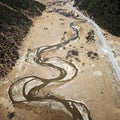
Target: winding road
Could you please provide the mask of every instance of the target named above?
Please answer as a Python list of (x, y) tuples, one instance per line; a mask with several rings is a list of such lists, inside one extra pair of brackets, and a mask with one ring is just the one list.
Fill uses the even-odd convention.
[[(32, 107), (34, 102), (36, 102), (37, 106), (47, 106), (47, 108), (63, 111), (64, 112), (70, 116), (72, 120), (92, 120), (90, 116), (90, 113), (87, 107), (84, 103), (71, 100), (67, 100), (56, 96), (56, 95), (50, 93), (46, 90), (47, 91), (43, 93), (42, 92), (43, 89), (48, 89), (52, 85), (56, 85), (60, 86), (61, 84), (59, 83), (62, 83), (62, 85), (68, 82), (74, 78), (77, 74), (78, 71), (75, 65), (58, 57), (55, 57), (43, 58), (42, 55), (43, 52), (48, 51), (55, 49), (57, 49), (63, 46), (64, 46), (70, 42), (77, 40), (78, 40), (79, 36), (79, 32), (77, 26), (73, 23), (71, 23), (70, 26), (73, 29), (74, 33), (74, 37), (65, 41), (64, 42), (53, 45), (40, 47), (34, 49), (28, 52), (26, 56), (25, 61), (30, 64), (34, 64), (39, 65), (46, 67), (50, 67), (54, 69), (59, 71), (59, 75), (54, 78), (50, 78), (46, 79), (35, 76), (29, 76), (22, 78), (18, 80), (10, 86), (9, 91), (9, 95), (14, 105), (15, 104), (24, 104), (24, 106), (28, 105)], [(38, 94), (41, 92), (42, 94)]]
[(110, 60), (116, 73), (119, 80), (120, 80), (120, 69), (119, 65), (116, 60), (111, 49), (108, 44), (106, 39), (102, 33), (98, 25), (93, 21), (89, 18), (84, 15), (74, 7), (71, 5), (70, 5), (69, 1), (66, 5), (72, 10), (74, 11), (79, 15), (85, 19), (90, 23), (92, 24), (95, 29), (98, 36), (102, 42), (104, 48), (108, 54)]

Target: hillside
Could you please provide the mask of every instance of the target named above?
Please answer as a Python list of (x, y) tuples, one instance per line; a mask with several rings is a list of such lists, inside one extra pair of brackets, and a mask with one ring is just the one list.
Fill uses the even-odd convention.
[(86, 0), (78, 1), (80, 0), (75, 0), (75, 6), (78, 6), (80, 10), (86, 10), (88, 14), (89, 14), (91, 18), (95, 20), (97, 24), (98, 24), (104, 29), (105, 29), (112, 34), (116, 36), (120, 36), (120, 21), (119, 23), (120, 19), (120, 1), (118, 0), (113, 0), (115, 1), (111, 0)]
[(30, 19), (43, 13), (41, 13), (45, 8), (46, 7), (42, 4), (33, 0), (22, 0), (24, 1), (19, 0), (15, 1), (16, 0), (0, 0), (0, 37), (0, 78), (1, 78), (7, 75), (8, 72), (12, 69), (16, 62), (19, 57), (18, 50), (19, 50), (21, 45), (22, 45), (23, 38), (25, 37), (28, 32), (31, 25), (32, 25), (32, 20)]

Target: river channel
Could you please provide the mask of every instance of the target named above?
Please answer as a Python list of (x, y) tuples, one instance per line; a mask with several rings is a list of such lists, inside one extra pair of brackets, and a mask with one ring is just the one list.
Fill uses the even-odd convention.
[(56, 44), (48, 46), (45, 46), (39, 47), (29, 51), (28, 52), (26, 55), (25, 62), (31, 64), (35, 64), (39, 66), (50, 67), (54, 69), (55, 70), (59, 71), (59, 75), (53, 78), (48, 78), (48, 79), (37, 77), (39, 76), (27, 76), (23, 78), (19, 79), (14, 83), (10, 86), (9, 91), (9, 95), (14, 105), (15, 104), (23, 104), (24, 106), (28, 105), (29, 106), (35, 106), (44, 107), (44, 106), (50, 109), (58, 110), (62, 111), (68, 115), (72, 120), (92, 120), (90, 116), (90, 113), (86, 105), (80, 101), (77, 101), (66, 99), (61, 98), (53, 94), (47, 93), (46, 91), (46, 94), (39, 94), (42, 89), (46, 89), (52, 85), (57, 85), (59, 86), (64, 84), (72, 80), (73, 80), (74, 77), (76, 77), (78, 71), (75, 65), (74, 64), (64, 60), (61, 59), (63, 58), (57, 57), (42, 57), (42, 53), (50, 51), (54, 49), (58, 49), (66, 45), (71, 42), (78, 40), (80, 38), (79, 36), (79, 32), (78, 27), (74, 24), (76, 23), (71, 23), (70, 26), (73, 29), (74, 33), (74, 37), (67, 40), (63, 42)]

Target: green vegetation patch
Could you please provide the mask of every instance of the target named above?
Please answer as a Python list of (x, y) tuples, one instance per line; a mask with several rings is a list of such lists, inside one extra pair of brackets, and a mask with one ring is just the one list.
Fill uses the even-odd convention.
[[(19, 57), (18, 50), (19, 50), (21, 45), (22, 45), (23, 38), (25, 37), (28, 32), (30, 27), (33, 23), (30, 17), (34, 17), (42, 14), (41, 11), (43, 11), (45, 8), (46, 7), (42, 4), (38, 2), (36, 2), (32, 0), (0, 0), (0, 78), (2, 78), (6, 76), (8, 72), (12, 69), (16, 62)], [(39, 10), (38, 8), (39, 6)]]
[(100, 25), (101, 27), (105, 29), (112, 34), (118, 36), (120, 36), (120, 0), (82, 0), (80, 4), (79, 2), (79, 6), (78, 4), (80, 10), (86, 10), (92, 19), (93, 18), (96, 22), (96, 23)]
[(0, 0), (2, 2), (5, 4), (9, 5), (11, 7), (16, 10), (21, 12), (26, 15), (28, 15), (32, 17), (34, 17), (42, 14), (41, 13), (44, 9), (45, 11), (45, 7), (42, 3), (32, 0)]

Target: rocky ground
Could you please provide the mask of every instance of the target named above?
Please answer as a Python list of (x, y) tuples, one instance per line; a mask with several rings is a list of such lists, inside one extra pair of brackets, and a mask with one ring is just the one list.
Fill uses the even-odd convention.
[[(0, 84), (0, 120), (61, 120), (71, 120), (72, 118), (66, 113), (61, 110), (56, 110), (50, 109), (53, 107), (39, 107), (40, 103), (38, 102), (35, 106), (30, 102), (25, 105), (23, 104), (12, 104), (8, 91), (11, 85), (15, 82), (22, 78), (29, 76), (36, 76), (47, 79), (49, 77), (55, 77), (60, 73), (51, 68), (38, 65), (34, 64), (30, 64), (25, 61), (26, 55), (27, 53), (35, 48), (42, 46), (46, 46), (51, 45), (65, 41), (74, 36), (74, 32), (69, 26), (71, 22), (75, 22), (79, 30), (79, 40), (71, 42), (65, 46), (42, 53), (42, 57), (55, 57), (57, 56), (66, 61), (75, 65), (78, 71), (78, 72), (74, 79), (70, 80), (65, 84), (58, 85), (54, 85), (40, 91), (39, 95), (43, 94), (44, 95), (49, 92), (49, 94), (53, 94), (60, 97), (60, 98), (65, 99), (76, 101), (84, 102), (90, 111), (92, 120), (119, 120), (120, 116), (120, 96), (119, 91), (120, 91), (119, 87), (120, 83), (118, 81), (115, 73), (109, 60), (107, 55), (104, 51), (104, 49), (101, 45), (100, 39), (98, 38), (94, 29), (90, 24), (80, 17), (74, 14), (74, 12), (64, 5), (65, 0), (63, 2), (48, 0), (40, 0), (40, 2), (47, 5), (46, 11), (44, 11), (42, 16), (33, 19), (33, 26), (29, 31), (19, 51), (19, 58), (13, 69), (6, 78), (1, 79)], [(107, 33), (107, 38), (110, 45), (114, 48), (118, 48), (117, 50), (115, 49), (117, 55), (119, 58), (119, 45), (118, 38)]]

